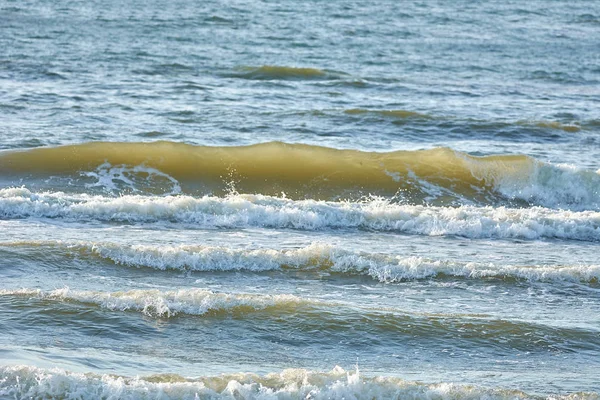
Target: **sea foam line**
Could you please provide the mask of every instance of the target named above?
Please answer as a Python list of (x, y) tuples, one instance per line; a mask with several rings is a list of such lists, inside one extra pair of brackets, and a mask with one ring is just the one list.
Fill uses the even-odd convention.
[(540, 281), (597, 282), (600, 278), (600, 265), (584, 265), (572, 266), (550, 265), (523, 266), (430, 259), (418, 256), (405, 256), (354, 252), (321, 243), (314, 243), (303, 248), (278, 250), (268, 249), (233, 249), (222, 247), (162, 246), (133, 245), (129, 246), (96, 244), (84, 245), (92, 252), (117, 264), (139, 267), (151, 267), (157, 269), (188, 269), (196, 271), (218, 271), (245, 270), (258, 272), (282, 269), (300, 269), (304, 270), (317, 269), (338, 273), (367, 275), (381, 282), (394, 282), (432, 278), (446, 276), (473, 279), (492, 278)]
[[(313, 371), (301, 369), (289, 369), (261, 376), (250, 373), (241, 373), (211, 377), (187, 378), (170, 374), (134, 378), (109, 375), (70, 372), (59, 368), (45, 369), (29, 366), (19, 365), (0, 367), (0, 396), (25, 398), (129, 399), (281, 399), (437, 399), (530, 399), (539, 398), (520, 391), (498, 388), (488, 388), (450, 383), (427, 384), (407, 381), (394, 377), (369, 377), (361, 375), (357, 366), (354, 373), (337, 366), (330, 372)], [(578, 394), (550, 396), (554, 399), (598, 399), (598, 393), (578, 393)]]
[(351, 228), (425, 235), (455, 235), (473, 238), (520, 238), (527, 239), (554, 238), (596, 241), (600, 240), (600, 212), (556, 210), (538, 207), (520, 208), (462, 206), (458, 207), (429, 207), (416, 205), (402, 205), (379, 199), (363, 202), (334, 202), (310, 200), (297, 200), (261, 195), (232, 195), (225, 197), (206, 196), (199, 198), (188, 196), (131, 196), (114, 197), (66, 194), (61, 192), (34, 193), (26, 188), (0, 189), (0, 218), (57, 218), (79, 221), (94, 220), (108, 222), (147, 223), (163, 222), (180, 223), (197, 228), (243, 228), (247, 227), (286, 228), (309, 230), (344, 229)]

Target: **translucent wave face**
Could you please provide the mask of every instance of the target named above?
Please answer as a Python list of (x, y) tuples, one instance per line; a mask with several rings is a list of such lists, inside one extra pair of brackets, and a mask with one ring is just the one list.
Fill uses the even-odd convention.
[(71, 191), (78, 187), (116, 194), (207, 194), (224, 195), (233, 192), (279, 195), (283, 192), (288, 198), (324, 200), (347, 199), (356, 200), (370, 196), (383, 196), (404, 204), (445, 205), (486, 205), (539, 206), (577, 210), (599, 210), (600, 175), (596, 172), (563, 165), (546, 164), (525, 156), (497, 156), (475, 157), (446, 148), (426, 150), (377, 153), (274, 142), (251, 146), (233, 147), (217, 147), (195, 146), (169, 142), (150, 143), (95, 143), (0, 154), (0, 176), (7, 182), (21, 182), (22, 177), (46, 179), (44, 188)]

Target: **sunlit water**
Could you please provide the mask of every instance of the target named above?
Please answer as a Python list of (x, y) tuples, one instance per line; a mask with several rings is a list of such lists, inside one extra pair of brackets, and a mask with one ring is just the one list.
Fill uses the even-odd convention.
[(0, 398), (502, 398), (551, 397), (598, 398), (600, 361), (600, 173), (600, 4), (594, 1), (499, 2), (379, 1), (375, 4), (349, 1), (101, 2), (3, 1), (0, 9)]

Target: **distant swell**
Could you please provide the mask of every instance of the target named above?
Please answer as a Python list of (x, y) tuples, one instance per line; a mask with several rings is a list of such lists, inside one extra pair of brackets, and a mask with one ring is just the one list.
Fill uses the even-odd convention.
[(527, 208), (481, 207), (468, 206), (454, 207), (436, 207), (414, 206), (395, 204), (385, 200), (374, 200), (366, 202), (331, 202), (308, 200), (299, 201), (260, 195), (231, 195), (224, 198), (209, 196), (198, 198), (187, 196), (126, 196), (116, 197), (81, 195), (71, 195), (59, 192), (51, 193), (35, 193), (25, 188), (0, 189), (0, 218), (57, 218), (69, 221), (97, 221), (123, 223), (177, 223), (189, 228), (241, 228), (248, 227), (285, 228), (309, 230), (346, 229), (360, 229), (426, 235), (455, 235), (473, 238), (521, 238), (526, 239), (555, 238), (594, 241), (600, 240), (600, 213), (592, 211), (577, 212), (536, 207)]
[[(44, 369), (28, 366), (0, 366), (0, 396), (15, 398), (75, 398), (83, 400), (94, 399), (189, 399), (311, 399), (319, 400), (332, 399), (451, 399), (460, 400), (491, 399), (525, 399), (538, 398), (519, 391), (496, 388), (488, 388), (447, 383), (429, 384), (407, 381), (393, 377), (362, 377), (358, 371), (346, 371), (336, 366), (331, 372), (322, 372), (299, 369), (290, 369), (262, 376), (246, 373), (197, 378), (193, 379), (171, 374), (131, 378), (112, 375), (100, 375), (70, 372), (62, 369)], [(572, 395), (552, 395), (552, 399), (596, 399), (597, 393), (579, 393)]]
[(384, 110), (378, 109), (369, 109), (356, 108), (344, 110), (345, 115), (379, 119), (388, 119), (403, 124), (409, 120), (436, 125), (451, 130), (453, 134), (457, 133), (455, 128), (464, 127), (469, 133), (487, 131), (501, 136), (514, 130), (522, 133), (525, 128), (532, 134), (532, 131), (545, 132), (549, 130), (559, 130), (569, 133), (579, 132), (583, 129), (593, 129), (594, 125), (594, 120), (580, 121), (576, 123), (563, 123), (558, 121), (528, 120), (506, 121), (496, 120), (459, 119), (455, 117), (439, 115), (432, 115), (411, 111), (399, 109)]
[(178, 246), (124, 245), (113, 243), (70, 242), (48, 241), (46, 242), (23, 242), (1, 243), (0, 247), (8, 246), (12, 247), (23, 246), (47, 248), (51, 251), (75, 252), (83, 256), (94, 256), (109, 260), (115, 264), (133, 267), (146, 267), (163, 270), (222, 271), (243, 271), (260, 272), (278, 270), (309, 271), (318, 271), (351, 275), (367, 275), (378, 281), (390, 283), (411, 280), (441, 278), (524, 280), (534, 282), (564, 282), (597, 283), (600, 279), (600, 265), (576, 265), (572, 266), (552, 265), (514, 265), (429, 259), (425, 257), (378, 254), (363, 252), (355, 252), (325, 244), (315, 243), (303, 248), (278, 250), (270, 249), (235, 249), (223, 247), (197, 246), (182, 245)]
[[(97, 143), (4, 152), (0, 154), (0, 178), (7, 184), (16, 184), (32, 177), (48, 180), (48, 188), (73, 190), (74, 186), (120, 193), (176, 193), (225, 195), (233, 190), (244, 193), (279, 195), (284, 192), (288, 198), (324, 200), (357, 199), (370, 195), (386, 196), (408, 204), (445, 205), (469, 204), (484, 205), (540, 206), (576, 210), (600, 210), (600, 173), (567, 166), (549, 164), (521, 155), (475, 157), (446, 148), (382, 153), (335, 149), (315, 146), (274, 142), (250, 146), (232, 147), (195, 146), (170, 142), (140, 143)], [(56, 187), (49, 181), (63, 176), (67, 181)]]
[(350, 115), (375, 115), (383, 117), (402, 119), (408, 119), (412, 118), (419, 119), (432, 119), (433, 117), (429, 115), (411, 111), (403, 110), (380, 110), (358, 109), (349, 109), (344, 111), (345, 114)]
[(344, 73), (314, 68), (302, 67), (290, 67), (282, 66), (264, 65), (266, 66), (254, 67), (249, 67), (251, 66), (237, 68), (236, 71), (227, 75), (232, 77), (257, 80), (304, 80), (327, 79), (334, 79), (346, 76), (347, 78), (348, 75)]

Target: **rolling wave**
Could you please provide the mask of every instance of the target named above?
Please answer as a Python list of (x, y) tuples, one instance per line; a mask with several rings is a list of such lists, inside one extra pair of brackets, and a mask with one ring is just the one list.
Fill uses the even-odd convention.
[(484, 340), (487, 346), (520, 349), (531, 351), (572, 351), (578, 349), (597, 351), (600, 347), (597, 330), (586, 327), (558, 325), (553, 321), (531, 321), (519, 319), (502, 319), (492, 315), (476, 314), (409, 312), (396, 308), (366, 306), (337, 301), (325, 301), (286, 294), (272, 294), (223, 293), (202, 289), (184, 289), (164, 291), (155, 289), (143, 289), (115, 292), (73, 290), (65, 288), (48, 291), (24, 288), (15, 290), (7, 289), (0, 290), (0, 299), (12, 309), (30, 312), (36, 309), (47, 313), (51, 308), (53, 317), (57, 319), (62, 312), (58, 306), (69, 302), (88, 308), (99, 308), (113, 312), (137, 312), (151, 318), (164, 319), (185, 317), (206, 318), (234, 318), (242, 323), (256, 323), (266, 326), (274, 324), (283, 329), (293, 329), (299, 332), (313, 332), (317, 330), (324, 335), (345, 335), (378, 336), (382, 342), (399, 340), (403, 337), (426, 341), (441, 337), (452, 337), (454, 346), (477, 341), (479, 347)]
[(0, 247), (33, 247), (56, 248), (65, 253), (77, 252), (78, 255), (99, 257), (116, 264), (134, 267), (147, 267), (160, 270), (225, 271), (242, 271), (261, 272), (277, 270), (286, 271), (316, 271), (349, 275), (365, 275), (383, 283), (389, 283), (423, 279), (446, 278), (518, 280), (534, 282), (569, 282), (595, 284), (600, 280), (600, 265), (576, 265), (572, 266), (554, 265), (509, 265), (475, 262), (464, 262), (445, 260), (436, 260), (418, 256), (405, 256), (355, 252), (322, 243), (315, 243), (299, 249), (237, 249), (221, 247), (181, 245), (177, 246), (167, 245), (126, 245), (113, 243), (43, 241), (23, 242), (0, 243)]
[(139, 143), (97, 143), (0, 152), (0, 178), (6, 182), (16, 184), (24, 179), (63, 176), (70, 179), (57, 189), (71, 190), (77, 186), (89, 189), (97, 188), (115, 192), (124, 191), (146, 193), (192, 193), (223, 195), (235, 190), (242, 193), (279, 195), (284, 192), (288, 198), (324, 200), (358, 199), (368, 195), (381, 195), (409, 204), (448, 205), (464, 204), (499, 205), (508, 202), (518, 206), (540, 205), (545, 207), (578, 210), (600, 210), (600, 173), (567, 166), (544, 163), (526, 156), (514, 155), (475, 157), (446, 148), (382, 153), (335, 149), (316, 146), (275, 142), (239, 147), (208, 147), (169, 142)]
[(160, 318), (170, 318), (179, 314), (194, 315), (216, 315), (230, 313), (242, 313), (275, 308), (281, 311), (289, 310), (303, 302), (308, 304), (319, 302), (304, 300), (292, 295), (262, 295), (217, 293), (212, 291), (199, 289), (184, 289), (173, 291), (145, 290), (133, 290), (125, 292), (113, 292), (81, 291), (64, 288), (50, 291), (44, 291), (37, 289), (26, 289), (12, 290), (0, 289), (0, 296), (15, 296), (57, 301), (65, 301), (96, 305), (109, 310), (126, 311), (137, 311), (149, 316)]
[(310, 200), (295, 201), (290, 199), (258, 195), (231, 195), (224, 198), (211, 196), (199, 198), (188, 196), (167, 196), (163, 197), (131, 195), (115, 197), (68, 194), (57, 192), (36, 193), (24, 188), (0, 189), (0, 218), (57, 218), (69, 221), (87, 221), (91, 220), (115, 223), (150, 223), (165, 222), (182, 224), (189, 228), (242, 228), (249, 227), (284, 228), (308, 230), (347, 229), (361, 229), (424, 235), (454, 235), (472, 238), (521, 238), (525, 239), (556, 238), (589, 241), (600, 241), (600, 213), (595, 211), (578, 212), (534, 207), (529, 208), (481, 207), (470, 206), (452, 207), (430, 207), (395, 204), (383, 199), (376, 199), (366, 202), (330, 202)]
[[(84, 400), (91, 399), (220, 399), (367, 399), (456, 399), (541, 399), (520, 391), (498, 388), (489, 388), (448, 383), (429, 384), (407, 381), (393, 377), (369, 377), (360, 375), (358, 367), (354, 373), (337, 366), (331, 371), (325, 372), (296, 369), (288, 369), (262, 376), (249, 373), (240, 373), (210, 377), (188, 378), (172, 374), (165, 374), (132, 378), (120, 376), (70, 372), (62, 369), (44, 369), (22, 365), (0, 367), (0, 395), (13, 398), (76, 398)], [(598, 393), (575, 393), (567, 395), (552, 395), (552, 399), (598, 399)]]

